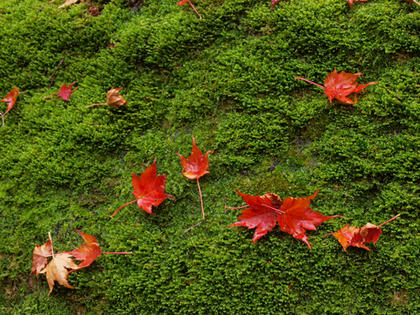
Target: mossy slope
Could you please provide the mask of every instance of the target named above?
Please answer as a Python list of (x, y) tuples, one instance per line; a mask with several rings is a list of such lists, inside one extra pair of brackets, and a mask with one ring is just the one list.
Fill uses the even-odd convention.
[[(4, 0), (0, 6), (0, 76), (0, 97), (16, 86), (25, 91), (5, 118), (5, 126), (0, 129), (0, 284), (0, 312), (5, 313), (39, 314), (52, 313), (226, 313), (237, 314), (294, 313), (364, 314), (420, 312), (419, 290), (419, 124), (420, 12), (417, 7), (398, 0), (377, 0), (348, 7), (345, 0), (320, 0), (280, 1), (272, 12), (269, 1), (226, 0), (222, 1), (194, 1), (204, 19), (200, 21), (188, 6), (178, 7), (174, 1), (97, 1), (102, 15), (91, 17), (84, 3), (61, 10), (46, 1)], [(250, 194), (276, 193), (282, 196), (304, 197), (320, 189), (312, 208), (326, 215), (340, 214), (345, 217), (325, 222), (316, 232), (307, 232), (313, 249), (277, 229), (254, 244), (251, 240), (253, 232), (242, 228), (228, 228), (240, 212), (223, 208), (242, 204), (234, 188)], [(103, 255), (88, 268), (68, 277), (76, 291), (57, 286), (49, 299), (47, 281), (29, 276), (33, 246), (45, 242), (49, 230), (53, 234), (56, 251), (69, 250), (82, 242), (73, 228), (96, 236), (105, 251), (133, 250), (132, 256)], [(131, 198), (131, 172), (142, 172), (156, 157), (159, 174), (168, 174), (167, 192), (177, 197), (162, 204), (151, 217), (132, 204), (111, 220), (108, 216)], [(364, 90), (355, 106), (330, 104), (321, 90), (293, 78), (299, 75), (320, 83), (335, 67), (340, 71), (364, 73), (359, 82), (380, 82)], [(368, 222), (378, 224), (401, 212), (401, 218), (384, 227), (383, 235), (371, 252), (351, 247), (345, 254), (336, 239), (321, 237), (347, 224), (361, 226)], [(185, 230), (200, 220), (200, 204), (195, 182), (184, 179), (176, 152), (189, 155), (193, 133), (201, 150), (215, 150), (210, 157), (210, 173), (201, 179), (207, 220), (186, 234)], [(124, 108), (92, 107), (86, 105), (104, 101), (107, 89), (121, 86), (128, 103)], [(64, 84), (76, 81), (79, 88), (68, 102), (44, 98)]]

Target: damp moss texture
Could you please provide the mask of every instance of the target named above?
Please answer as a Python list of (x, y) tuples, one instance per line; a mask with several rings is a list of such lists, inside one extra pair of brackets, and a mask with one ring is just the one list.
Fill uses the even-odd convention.
[[(224, 314), (414, 314), (420, 311), (419, 277), (420, 263), (419, 213), (420, 7), (401, 0), (376, 0), (355, 3), (351, 9), (345, 0), (301, 0), (279, 1), (272, 12), (270, 0), (202, 0), (192, 1), (204, 19), (200, 20), (188, 4), (179, 7), (174, 0), (94, 1), (102, 14), (90, 16), (88, 3), (58, 9), (64, 0), (3, 0), (0, 4), (0, 95), (2, 99), (15, 85), (23, 91), (0, 129), (0, 313), (20, 314)], [(312, 249), (277, 228), (253, 244), (253, 230), (228, 226), (237, 220), (240, 210), (229, 210), (224, 207), (244, 205), (234, 188), (248, 194), (276, 193), (281, 197), (304, 197), (320, 190), (311, 207), (325, 215), (343, 215), (307, 232)], [(46, 242), (51, 231), (56, 252), (73, 250), (83, 242), (73, 228), (96, 236), (104, 251), (133, 251), (131, 255), (102, 255), (91, 266), (68, 276), (74, 291), (57, 284), (49, 298), (45, 275), (30, 276), (33, 246)], [(109, 216), (121, 205), (132, 200), (131, 172), (142, 173), (157, 158), (158, 174), (167, 174), (166, 192), (177, 199), (164, 201), (150, 216), (133, 204), (122, 209), (112, 220)], [(361, 72), (360, 83), (379, 82), (360, 93), (356, 105), (330, 104), (322, 89), (294, 78), (298, 75), (321, 84), (333, 69), (354, 73)], [(399, 213), (401, 217), (383, 227), (383, 233), (371, 252), (353, 247), (344, 252), (334, 236), (322, 237), (346, 224), (362, 226), (368, 222), (379, 224)], [(184, 231), (201, 221), (200, 201), (196, 183), (183, 177), (177, 152), (185, 156), (190, 155), (193, 134), (201, 151), (215, 150), (210, 156), (210, 173), (200, 179), (207, 220), (189, 231)], [(107, 90), (120, 86), (128, 105), (118, 108), (86, 105), (105, 101)], [(60, 99), (44, 98), (74, 80), (79, 88), (67, 102)], [(0, 111), (5, 112), (6, 104), (0, 103)]]

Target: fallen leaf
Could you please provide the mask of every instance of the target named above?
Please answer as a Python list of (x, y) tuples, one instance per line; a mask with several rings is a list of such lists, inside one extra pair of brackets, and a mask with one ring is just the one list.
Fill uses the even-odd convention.
[(86, 244), (81, 244), (80, 247), (68, 253), (75, 257), (77, 260), (82, 261), (78, 266), (78, 269), (84, 268), (90, 265), (95, 259), (101, 255), (101, 249), (95, 237), (91, 235), (87, 234), (75, 229), (75, 231), (82, 237)]
[(74, 287), (70, 286), (67, 280), (69, 272), (68, 269), (77, 269), (78, 267), (72, 259), (70, 254), (66, 253), (57, 253), (53, 258), (47, 266), (41, 271), (38, 273), (46, 273), (47, 281), (50, 289), (48, 297), (52, 291), (54, 287), (54, 282), (57, 281), (61, 285), (74, 290)]
[(131, 254), (131, 252), (102, 252), (98, 242), (96, 238), (92, 235), (82, 232), (76, 229), (74, 229), (83, 239), (85, 242), (85, 244), (81, 244), (80, 247), (70, 252), (65, 252), (70, 254), (76, 258), (77, 260), (82, 261), (78, 266), (78, 268), (71, 271), (75, 271), (79, 269), (87, 267), (97, 258), (102, 254)]
[(178, 6), (182, 6), (186, 3), (188, 3), (198, 16), (200, 20), (201, 19), (202, 19), (201, 15), (198, 12), (194, 6), (191, 2), (190, 0), (182, 0), (177, 3)]
[(111, 217), (113, 217), (117, 214), (120, 209), (132, 203), (136, 202), (139, 207), (148, 213), (152, 215), (152, 206), (157, 206), (161, 204), (165, 199), (170, 198), (174, 199), (175, 197), (164, 192), (166, 183), (166, 175), (157, 175), (156, 158), (155, 158), (151, 166), (149, 167), (142, 173), (140, 179), (134, 172), (132, 175), (132, 185), (134, 189), (133, 194), (136, 198), (135, 200), (129, 202), (117, 209)]
[[(61, 8), (69, 6), (75, 4), (79, 2), (79, 0), (66, 0), (63, 4), (58, 7), (59, 8)], [(81, 2), (86, 2), (83, 0), (81, 0)]]
[(126, 105), (127, 101), (118, 93), (123, 89), (121, 88), (112, 88), (107, 92), (106, 103), (97, 103), (89, 105), (88, 107), (90, 107), (98, 105), (108, 105), (117, 108), (117, 107)]
[(37, 278), (40, 272), (40, 271), (44, 269), (47, 264), (48, 263), (47, 258), (52, 256), (53, 255), (52, 248), (52, 244), (51, 240), (48, 240), (45, 244), (41, 245), (35, 245), (34, 252), (33, 250), (32, 266), (31, 273), (36, 274)]
[(0, 103), (3, 102), (7, 103), (8, 108), (7, 109), (1, 116), (2, 118), (3, 119), (6, 114), (12, 109), (15, 104), (15, 103), (20, 92), (18, 87), (16, 87), (10, 91), (1, 101), (0, 99)]
[(183, 168), (182, 172), (185, 177), (191, 180), (195, 180), (196, 178), (200, 197), (202, 213), (203, 219), (205, 216), (202, 197), (201, 190), (199, 182), (199, 178), (208, 173), (209, 163), (208, 154), (213, 153), (213, 151), (208, 151), (203, 155), (200, 149), (196, 145), (194, 136), (192, 136), (192, 152), (187, 159), (177, 152), (176, 154), (181, 158), (181, 164)]
[(351, 7), (353, 4), (353, 3), (358, 2), (366, 2), (369, 0), (347, 0), (347, 1)]
[(316, 197), (318, 190), (311, 196), (300, 198), (287, 197), (283, 202), (278, 195), (272, 193), (268, 193), (261, 196), (257, 196), (247, 195), (235, 190), (243, 199), (248, 205), (240, 208), (247, 208), (242, 210), (242, 215), (238, 217), (238, 221), (229, 226), (244, 226), (250, 229), (256, 228), (253, 238), (253, 242), (255, 242), (274, 228), (278, 222), (281, 231), (291, 234), (294, 238), (304, 241), (310, 249), (311, 246), (306, 235), (306, 230), (316, 230), (316, 226), (327, 220), (337, 217), (337, 215), (331, 216), (326, 216), (314, 211), (310, 207), (310, 201)]
[(363, 248), (369, 251), (371, 250), (364, 244), (366, 243), (373, 242), (373, 244), (376, 244), (382, 232), (381, 226), (395, 219), (400, 216), (400, 213), (389, 220), (377, 226), (370, 223), (368, 223), (364, 226), (359, 228), (357, 227), (346, 225), (339, 230), (333, 233), (329, 233), (326, 235), (332, 235), (337, 238), (337, 239), (342, 246), (344, 251), (351, 246), (356, 247)]
[(315, 85), (319, 87), (324, 89), (325, 93), (328, 97), (331, 104), (334, 98), (341, 102), (345, 104), (353, 104), (357, 102), (357, 95), (354, 101), (347, 97), (350, 93), (359, 93), (365, 88), (370, 85), (377, 84), (377, 82), (371, 82), (357, 86), (358, 83), (356, 82), (361, 73), (357, 73), (353, 74), (344, 72), (337, 73), (336, 68), (332, 73), (328, 74), (323, 87), (322, 85), (321, 85), (301, 77), (296, 77), (296, 79), (299, 79)]

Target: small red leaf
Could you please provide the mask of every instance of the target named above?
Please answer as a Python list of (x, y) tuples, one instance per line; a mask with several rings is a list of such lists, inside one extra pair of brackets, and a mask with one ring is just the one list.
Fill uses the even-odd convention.
[(275, 4), (279, 2), (281, 0), (271, 0), (272, 4), (272, 8), (271, 6), (270, 10), (273, 10), (275, 6)]
[(142, 173), (140, 179), (134, 172), (132, 175), (132, 185), (134, 189), (133, 194), (136, 198), (136, 200), (131, 201), (117, 209), (111, 217), (115, 216), (118, 211), (129, 204), (136, 202), (139, 207), (148, 213), (152, 215), (152, 206), (157, 206), (161, 204), (165, 199), (170, 198), (174, 199), (175, 197), (164, 192), (166, 183), (166, 175), (157, 175), (156, 158), (155, 158), (151, 166), (149, 167)]
[(0, 99), (0, 103), (3, 102), (7, 103), (8, 108), (7, 109), (1, 116), (3, 118), (13, 107), (14, 106), (18, 96), (20, 93), (19, 88), (17, 87), (13, 89), (1, 100)]
[(192, 138), (193, 143), (192, 152), (190, 156), (186, 160), (180, 153), (175, 153), (180, 157), (183, 170), (183, 175), (189, 179), (193, 180), (201, 177), (210, 172), (208, 171), (209, 165), (208, 154), (213, 153), (213, 151), (207, 151), (204, 156), (200, 149), (196, 145), (194, 135)]
[(77, 86), (73, 91), (72, 88), (75, 83), (75, 80), (72, 84), (68, 85), (63, 84), (58, 92), (58, 97), (61, 97), (63, 100), (68, 101), (69, 101), (70, 97), (74, 91), (75, 92), (78, 88)]
[(356, 82), (361, 73), (357, 73), (353, 74), (344, 72), (337, 73), (336, 68), (332, 73), (328, 74), (323, 87), (322, 85), (321, 85), (301, 77), (296, 77), (296, 79), (299, 79), (315, 85), (324, 89), (325, 94), (327, 95), (331, 104), (333, 99), (336, 99), (341, 102), (345, 104), (353, 104), (357, 102), (357, 95), (354, 101), (347, 97), (350, 93), (359, 93), (365, 88), (370, 85), (377, 84), (377, 82), (369, 82), (369, 83), (357, 86), (358, 83)]

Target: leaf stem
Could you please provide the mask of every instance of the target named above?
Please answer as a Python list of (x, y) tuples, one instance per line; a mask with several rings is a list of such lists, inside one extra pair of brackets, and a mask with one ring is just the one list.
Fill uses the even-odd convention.
[(195, 12), (199, 17), (199, 19), (202, 19), (201, 15), (200, 15), (194, 6), (191, 2), (190, 0), (187, 0), (189, 4)]
[(201, 207), (203, 219), (205, 219), (205, 215), (204, 211), (203, 200), (200, 186), (198, 177), (197, 179), (197, 183), (200, 197), (201, 205)]
[(101, 252), (101, 254), (132, 254), (132, 252)]
[(295, 79), (303, 80), (304, 81), (310, 83), (319, 87), (323, 89), (325, 89), (325, 87), (321, 85), (309, 80), (302, 77), (295, 77)]
[(243, 205), (245, 206), (235, 207), (226, 207), (225, 205), (225, 209), (235, 210), (238, 209), (243, 209), (247, 207), (249, 207), (249, 205)]
[(381, 224), (377, 226), (380, 227), (384, 225), (385, 224), (389, 223), (389, 222), (394, 220), (395, 219), (401, 215), (399, 214), (397, 214), (397, 215), (390, 219), (385, 222), (384, 222)]
[(100, 105), (107, 105), (107, 103), (95, 103), (90, 105), (86, 106), (89, 107)]
[(137, 199), (134, 200), (129, 202), (118, 208), (110, 217), (113, 218), (119, 211), (121, 209), (126, 206), (131, 204), (137, 201)]
[(280, 214), (284, 214), (285, 212), (281, 210), (270, 206), (265, 204), (261, 204), (261, 206), (265, 207), (274, 211)]
[(419, 2), (415, 0), (412, 1), (418, 5), (420, 5), (420, 2)]
[(48, 232), (49, 239), (51, 243), (52, 256), (54, 260), (54, 256), (55, 258), (54, 254), (53, 243), (52, 239), (51, 234), (52, 233)]

